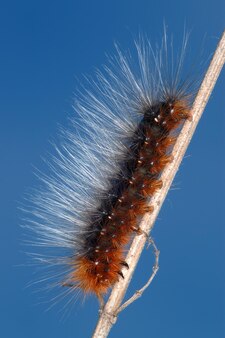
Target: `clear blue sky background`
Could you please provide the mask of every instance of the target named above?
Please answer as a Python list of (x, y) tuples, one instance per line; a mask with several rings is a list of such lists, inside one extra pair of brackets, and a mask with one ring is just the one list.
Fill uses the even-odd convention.
[[(83, 338), (90, 337), (97, 318), (97, 301), (93, 298), (75, 304), (70, 315), (65, 321), (61, 321), (60, 304), (46, 313), (47, 304), (40, 303), (41, 294), (34, 293), (36, 287), (25, 289), (26, 284), (32, 279), (32, 268), (17, 265), (25, 263), (21, 240), (20, 215), (17, 207), (27, 188), (36, 184), (32, 166), (42, 168), (41, 157), (50, 149), (49, 140), (57, 134), (58, 123), (65, 125), (67, 115), (72, 113), (73, 93), (77, 85), (76, 77), (81, 78), (83, 74), (89, 74), (106, 62), (105, 53), (112, 54), (114, 41), (118, 41), (125, 50), (130, 47), (133, 37), (140, 31), (145, 33), (153, 40), (160, 37), (164, 19), (175, 36), (183, 31), (184, 23), (192, 32), (190, 42), (193, 53), (197, 51), (205, 35), (204, 52), (206, 58), (211, 55), (224, 28), (225, 16), (225, 4), (223, 0), (157, 1), (144, 0), (82, 1), (24, 1), (0, 1), (0, 138), (1, 220), (0, 253), (1, 266), (0, 281), (0, 338), (37, 338), (44, 337)], [(224, 151), (225, 141), (225, 94), (224, 90), (225, 74), (223, 70), (212, 96), (175, 181), (176, 190), (170, 192), (155, 226), (153, 235), (161, 251), (160, 270), (152, 285), (142, 298), (122, 313), (110, 336), (114, 338), (130, 337), (171, 338), (225, 338), (225, 242), (224, 181), (225, 165)], [(150, 274), (152, 261), (151, 252), (146, 251), (143, 255), (129, 293), (143, 284)]]

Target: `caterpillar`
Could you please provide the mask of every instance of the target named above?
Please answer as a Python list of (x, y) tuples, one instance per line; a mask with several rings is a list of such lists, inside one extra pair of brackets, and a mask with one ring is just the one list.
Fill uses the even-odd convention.
[(26, 227), (33, 235), (32, 245), (42, 249), (33, 257), (38, 261), (47, 264), (50, 277), (57, 286), (66, 287), (70, 290), (82, 290), (84, 294), (92, 293), (101, 298), (116, 282), (119, 278), (123, 278), (122, 267), (129, 267), (125, 260), (125, 253), (132, 236), (140, 233), (139, 220), (146, 213), (152, 213), (154, 206), (147, 206), (149, 199), (162, 187), (163, 183), (160, 177), (166, 165), (172, 161), (171, 151), (184, 121), (191, 118), (190, 109), (194, 93), (192, 80), (181, 76), (188, 37), (184, 36), (179, 52), (174, 56), (173, 46), (169, 48), (166, 33), (160, 46), (154, 51), (149, 41), (144, 38), (135, 43), (134, 55), (124, 54), (116, 45), (116, 57), (109, 58), (108, 65), (97, 71), (94, 79), (88, 79), (84, 87), (79, 91), (74, 101), (75, 115), (69, 119), (69, 128), (61, 128), (60, 144), (55, 146), (55, 153), (48, 161), (48, 174), (40, 174), (41, 187), (32, 192), (26, 209), (30, 215)]

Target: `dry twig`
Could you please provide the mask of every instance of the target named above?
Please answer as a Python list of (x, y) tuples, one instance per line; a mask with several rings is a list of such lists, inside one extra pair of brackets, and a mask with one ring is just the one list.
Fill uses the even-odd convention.
[[(130, 247), (126, 260), (130, 269), (124, 272), (125, 278), (116, 283), (112, 290), (111, 294), (100, 315), (100, 317), (93, 335), (92, 338), (104, 338), (108, 336), (111, 328), (116, 321), (118, 313), (131, 303), (130, 300), (120, 307), (126, 291), (128, 287), (146, 241), (146, 237), (145, 233), (149, 234), (153, 226), (162, 205), (184, 155), (186, 150), (195, 131), (197, 125), (204, 110), (225, 61), (225, 32), (224, 32), (219, 43), (203, 81), (199, 90), (192, 108), (193, 116), (193, 120), (185, 122), (180, 134), (174, 147), (172, 155), (174, 156), (173, 162), (167, 166), (162, 175), (163, 187), (151, 200), (151, 205), (154, 205), (154, 210), (152, 214), (147, 214), (141, 219), (140, 226), (144, 233), (135, 237)], [(134, 300), (137, 298), (134, 294)]]

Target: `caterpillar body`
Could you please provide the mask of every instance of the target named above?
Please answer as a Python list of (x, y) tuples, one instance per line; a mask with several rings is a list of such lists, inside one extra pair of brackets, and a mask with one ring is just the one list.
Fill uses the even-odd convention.
[(105, 67), (102, 72), (98, 71), (96, 80), (87, 82), (87, 87), (80, 92), (74, 104), (78, 117), (70, 118), (70, 129), (62, 131), (61, 142), (56, 148), (56, 154), (50, 162), (51, 175), (41, 175), (43, 185), (29, 197), (31, 204), (27, 211), (32, 213), (27, 228), (35, 232), (34, 244), (42, 247), (43, 255), (37, 255), (36, 259), (55, 269), (59, 266), (62, 271), (49, 275), (58, 286), (69, 286), (71, 290), (81, 289), (85, 293), (93, 293), (99, 297), (105, 294), (123, 274), (120, 269), (124, 266), (129, 267), (125, 261), (126, 247), (133, 235), (141, 231), (138, 226), (140, 218), (146, 213), (151, 213), (154, 207), (149, 205), (148, 201), (163, 184), (160, 176), (166, 165), (172, 161), (171, 151), (176, 140), (179, 129), (184, 121), (191, 118), (190, 108), (193, 95), (192, 82), (187, 79), (183, 80), (181, 74), (187, 40), (185, 36), (178, 57), (169, 56), (167, 39), (165, 35), (161, 48), (154, 52), (149, 42), (144, 40), (136, 44), (136, 64), (131, 58), (124, 56), (117, 47), (117, 57), (109, 61), (110, 65)]

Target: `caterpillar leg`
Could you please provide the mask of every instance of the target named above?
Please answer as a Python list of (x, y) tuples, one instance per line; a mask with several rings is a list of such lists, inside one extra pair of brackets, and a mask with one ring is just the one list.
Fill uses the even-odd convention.
[(148, 240), (149, 240), (150, 237), (149, 236), (146, 232), (139, 227), (132, 227), (132, 229), (136, 234), (137, 235), (145, 235)]
[(119, 274), (124, 280), (124, 276), (122, 272), (121, 271), (117, 271), (118, 276)]
[(122, 261), (120, 264), (128, 269), (129, 269), (129, 266), (127, 262), (126, 261)]

